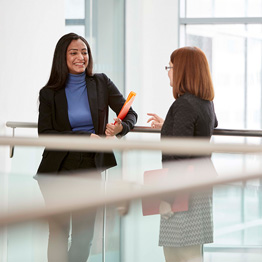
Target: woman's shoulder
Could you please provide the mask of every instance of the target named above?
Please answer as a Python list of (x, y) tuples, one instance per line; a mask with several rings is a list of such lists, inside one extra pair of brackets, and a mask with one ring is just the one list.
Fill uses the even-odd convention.
[(50, 98), (54, 97), (57, 92), (59, 92), (59, 90), (55, 90), (54, 88), (44, 87), (40, 89), (39, 94), (40, 97)]
[(193, 102), (203, 100), (198, 97), (190, 93), (186, 93), (184, 94), (179, 97), (181, 100), (181, 101), (185, 100), (189, 102)]
[(107, 80), (108, 78), (106, 74), (104, 73), (97, 73), (93, 74), (92, 78), (93, 77), (100, 80)]
[(183, 116), (190, 115), (193, 117), (197, 116), (196, 115), (196, 111), (194, 105), (183, 96), (185, 95), (183, 95), (179, 97), (173, 102), (168, 111), (167, 116), (172, 117), (179, 115)]
[[(183, 94), (185, 95), (181, 96), (181, 100), (179, 99), (177, 100), (180, 100), (180, 104), (182, 104), (189, 109), (191, 108), (191, 111), (194, 112), (195, 115), (202, 116), (206, 114), (206, 115), (215, 114), (214, 106), (213, 101), (205, 100), (198, 97), (194, 95), (190, 94)], [(185, 108), (184, 109), (185, 111)]]
[(201, 99), (201, 98), (189, 93), (185, 93), (185, 94), (180, 97), (179, 96), (178, 102), (179, 100), (180, 104), (187, 104), (187, 106), (190, 106), (197, 109), (197, 108), (209, 106), (208, 107), (212, 104), (212, 101)]
[(107, 87), (110, 89), (113, 88), (114, 90), (115, 86), (114, 84), (111, 80), (106, 74), (102, 73), (97, 73), (92, 76), (95, 78), (96, 82), (98, 85), (98, 86)]
[(179, 96), (173, 103), (171, 106), (171, 108), (177, 109), (178, 108), (192, 108), (193, 106), (191, 102), (190, 101), (188, 94), (184, 94), (184, 95)]
[(54, 91), (55, 90), (51, 88), (44, 86), (46, 87), (42, 87), (40, 90), (40, 94), (44, 94), (53, 93)]

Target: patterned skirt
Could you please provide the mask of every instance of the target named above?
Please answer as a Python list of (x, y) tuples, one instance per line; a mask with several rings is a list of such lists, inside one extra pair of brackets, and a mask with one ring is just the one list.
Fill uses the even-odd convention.
[(174, 213), (174, 215), (168, 219), (161, 218), (160, 227), (159, 246), (174, 247), (178, 247), (189, 246), (208, 243), (213, 243), (213, 223), (212, 194), (212, 190), (206, 190), (202, 192), (193, 193), (190, 195), (188, 211)]

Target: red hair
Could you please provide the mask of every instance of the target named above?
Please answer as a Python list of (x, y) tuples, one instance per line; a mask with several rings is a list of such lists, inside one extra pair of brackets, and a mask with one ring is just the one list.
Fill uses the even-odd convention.
[(170, 60), (173, 65), (173, 94), (175, 99), (177, 99), (179, 95), (186, 93), (190, 93), (202, 99), (212, 101), (214, 98), (214, 92), (212, 80), (210, 71), (207, 59), (203, 51), (196, 47), (184, 47), (176, 50), (170, 55)]

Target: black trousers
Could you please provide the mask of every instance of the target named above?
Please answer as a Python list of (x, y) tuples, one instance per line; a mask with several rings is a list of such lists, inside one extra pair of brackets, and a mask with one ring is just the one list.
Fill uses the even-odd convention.
[(73, 152), (69, 152), (67, 156), (64, 160), (61, 165), (58, 173), (64, 174), (68, 174), (72, 173), (76, 171), (87, 170), (95, 170), (96, 166), (95, 165), (94, 159), (95, 153), (89, 152), (91, 153)]
[[(48, 220), (49, 228), (48, 251), (48, 262), (86, 262), (89, 256), (91, 246), (94, 232), (94, 227), (96, 215), (96, 210), (84, 210), (55, 216), (49, 219)], [(94, 153), (69, 152), (62, 164), (58, 173), (63, 174), (70, 175), (76, 171), (84, 171), (95, 170)], [(48, 194), (48, 187), (45, 181), (38, 180), (39, 186), (45, 200), (46, 205), (51, 205), (54, 197)], [(71, 236), (70, 233), (70, 227), (71, 229)]]

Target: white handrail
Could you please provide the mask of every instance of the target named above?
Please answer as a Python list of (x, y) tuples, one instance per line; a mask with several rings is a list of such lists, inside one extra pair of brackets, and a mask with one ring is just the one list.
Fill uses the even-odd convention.
[[(155, 195), (162, 195), (174, 192), (180, 192), (186, 190), (194, 190), (203, 187), (242, 180), (253, 179), (262, 177), (262, 173), (259, 169), (254, 171), (220, 176), (215, 178), (203, 177), (196, 179), (187, 179), (184, 183), (181, 180), (163, 185), (149, 188), (138, 184), (123, 182), (107, 185), (107, 190), (106, 195), (103, 193), (99, 194), (98, 192), (102, 182), (91, 182), (87, 179), (87, 183), (91, 188), (88, 192), (96, 191), (96, 198), (78, 198), (79, 192), (75, 192), (75, 196), (71, 202), (60, 202), (51, 207), (46, 208), (42, 207), (34, 206), (17, 210), (11, 213), (0, 215), (0, 224), (6, 224), (24, 221), (31, 219), (42, 218), (65, 212), (97, 207), (107, 204), (111, 204)], [(262, 145), (234, 144), (217, 144), (201, 139), (164, 139), (161, 141), (152, 141), (108, 139), (94, 139), (84, 136), (56, 136), (29, 137), (12, 137), (4, 136), (0, 137), (0, 145), (23, 146), (37, 146), (46, 147), (50, 149), (71, 150), (98, 151), (111, 151), (112, 149), (124, 151), (129, 150), (160, 150), (165, 153), (199, 155), (199, 154), (224, 153), (262, 153)], [(61, 179), (52, 177), (49, 185), (53, 184), (55, 179)], [(82, 179), (76, 188), (84, 185), (83, 180)], [(67, 188), (64, 192), (68, 192)]]
[(72, 136), (50, 135), (43, 135), (39, 137), (18, 137), (0, 136), (0, 145), (19, 146), (28, 146), (45, 147), (49, 149), (65, 150), (86, 151), (109, 152), (112, 150), (118, 150), (122, 151), (131, 150), (158, 150), (164, 153), (187, 155), (202, 155), (214, 153), (262, 153), (262, 145), (227, 143), (216, 143), (210, 142), (206, 139), (178, 138), (163, 139), (159, 141), (151, 140), (142, 141), (140, 140), (127, 140), (114, 138), (110, 139), (102, 138), (100, 139), (83, 136)]
[(6, 121), (6, 126), (12, 128), (37, 128), (37, 123), (35, 122), (18, 122), (8, 121), (7, 123)]
[[(221, 129), (215, 128), (213, 134), (213, 135), (228, 136), (235, 136), (254, 137), (262, 137), (262, 130), (257, 130), (237, 129)], [(18, 122), (8, 121), (7, 123), (6, 121), (6, 126), (12, 128), (13, 130), (13, 138), (15, 135), (15, 128), (37, 128), (37, 123), (35, 122)], [(160, 133), (161, 129), (154, 129), (148, 126), (135, 126), (131, 131), (131, 132), (144, 133)], [(10, 146), (10, 158), (12, 158), (14, 154), (14, 146)]]
[[(215, 128), (214, 131), (213, 135), (217, 135), (236, 136), (247, 136), (258, 137), (262, 137), (262, 130), (258, 130), (238, 129), (227, 129)], [(14, 129), (15, 128), (37, 128), (37, 123), (35, 122), (18, 122), (8, 121), (7, 123), (6, 121), (6, 126)], [(145, 133), (160, 133), (160, 129), (154, 129), (149, 126), (136, 126), (130, 131), (132, 132)]]

